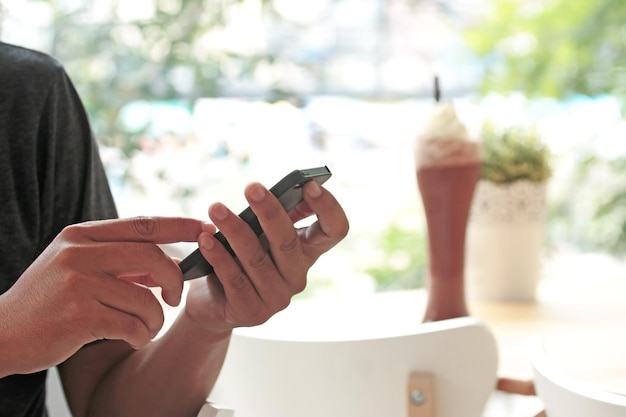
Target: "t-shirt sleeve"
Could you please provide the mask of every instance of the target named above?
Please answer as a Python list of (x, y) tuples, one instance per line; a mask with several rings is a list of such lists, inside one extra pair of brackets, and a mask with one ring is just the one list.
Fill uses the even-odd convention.
[(44, 223), (42, 230), (50, 231), (48, 236), (42, 236), (42, 242), (46, 245), (67, 225), (83, 221), (113, 218), (117, 217), (117, 212), (100, 157), (98, 145), (95, 139), (84, 107), (70, 79), (62, 68), (58, 68), (56, 80), (44, 105), (38, 136), (39, 146), (38, 162), (41, 179), (42, 189), (41, 211)]

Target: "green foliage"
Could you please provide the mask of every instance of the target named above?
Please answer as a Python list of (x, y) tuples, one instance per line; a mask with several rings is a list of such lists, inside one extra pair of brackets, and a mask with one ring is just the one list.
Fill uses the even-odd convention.
[[(581, 94), (590, 96), (609, 95), (626, 103), (626, 0), (490, 0), (491, 13), (465, 33), (466, 40), (476, 53), (484, 59), (486, 70), (482, 92), (500, 92), (521, 91), (528, 97), (548, 96), (562, 99)], [(626, 190), (623, 179), (626, 172), (626, 159), (622, 157), (609, 162), (595, 156), (588, 156), (579, 160), (578, 171), (570, 180), (571, 192), (552, 208), (550, 227), (558, 233), (565, 235), (580, 247), (606, 250), (613, 253), (626, 251)]]
[(417, 230), (407, 229), (393, 222), (386, 230), (380, 241), (380, 248), (382, 255), (379, 262), (367, 268), (364, 272), (373, 277), (378, 291), (406, 289), (423, 288), (426, 271), (427, 257), (427, 239), (424, 232)]
[(485, 123), (482, 130), (482, 148), (483, 166), (480, 178), (497, 183), (509, 183), (519, 180), (529, 180), (535, 182), (541, 182), (546, 180), (551, 176), (551, 172), (548, 149), (542, 141), (538, 132), (533, 128), (522, 126), (516, 126), (499, 130), (493, 123)]
[(529, 96), (548, 96), (562, 98), (577, 94), (594, 96), (603, 94), (624, 95), (626, 83), (626, 27), (623, 23), (626, 19), (626, 3), (622, 0), (532, 0), (490, 0), (491, 13), (465, 33), (466, 40), (475, 52), (485, 59), (487, 71), (482, 87), (483, 91), (522, 91)]
[[(619, 228), (620, 237), (625, 250), (626, 248), (626, 189), (621, 188), (609, 196), (599, 205), (596, 211), (596, 217), (601, 218), (609, 216), (614, 216), (618, 219), (620, 219), (621, 224)], [(614, 178), (626, 178), (626, 158), (620, 158), (616, 160), (608, 162), (608, 166)]]
[(558, 200), (552, 211), (560, 218), (569, 219), (565, 225), (563, 221), (556, 224), (560, 229), (552, 230), (553, 234), (567, 235), (572, 242), (583, 249), (604, 251), (617, 255), (623, 255), (626, 251), (626, 193), (623, 180), (626, 176), (626, 157), (608, 160), (594, 156), (586, 156), (579, 161), (576, 171), (569, 181), (570, 188), (576, 189), (576, 193), (567, 193)]
[(125, 134), (116, 123), (119, 111), (123, 105), (134, 100), (143, 99), (159, 100), (182, 99), (192, 100), (201, 96), (215, 96), (219, 90), (218, 79), (222, 74), (220, 66), (229, 56), (223, 51), (198, 48), (199, 40), (224, 24), (224, 11), (241, 0), (226, 0), (219, 2), (201, 2), (193, 0), (183, 0), (176, 2), (154, 2), (154, 16), (148, 20), (125, 20), (117, 15), (115, 3), (111, 3), (106, 20), (89, 18), (94, 12), (91, 2), (74, 9), (55, 1), (49, 1), (54, 14), (52, 54), (61, 60), (74, 80), (92, 118), (99, 137)]
[[(62, 62), (75, 84), (89, 114), (93, 128), (100, 143), (121, 151), (118, 165), (120, 177), (128, 184), (134, 184), (130, 171), (130, 160), (140, 148), (140, 142), (146, 138), (150, 125), (138, 130), (130, 128), (122, 122), (120, 116), (124, 106), (138, 100), (151, 102), (176, 101), (184, 107), (192, 107), (197, 98), (223, 95), (224, 85), (233, 80), (240, 82), (250, 78), (258, 63), (268, 58), (247, 51), (235, 50), (219, 40), (226, 25), (237, 16), (238, 7), (242, 7), (243, 0), (200, 1), (196, 0), (154, 0), (148, 3), (142, 2), (141, 9), (129, 2), (60, 2), (56, 0), (38, 0), (48, 5), (52, 19), (50, 26), (51, 44), (47, 51)], [(119, 11), (125, 7), (142, 15), (128, 17)]]

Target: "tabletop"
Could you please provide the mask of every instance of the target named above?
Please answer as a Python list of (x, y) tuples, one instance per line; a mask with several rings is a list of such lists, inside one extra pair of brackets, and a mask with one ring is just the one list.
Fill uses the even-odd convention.
[[(597, 384), (610, 391), (626, 394), (626, 264), (604, 255), (571, 253), (553, 257), (544, 261), (544, 274), (538, 288), (536, 303), (527, 303), (470, 301), (470, 313), (482, 319), (492, 331), (497, 341), (499, 353), (499, 376), (525, 380), (532, 379), (532, 370), (526, 351), (526, 342), (530, 337), (538, 335), (543, 338), (548, 357), (567, 374), (579, 380)], [(486, 410), (485, 417), (523, 417), (534, 416), (539, 406), (535, 399), (495, 393)]]
[(525, 350), (525, 342), (530, 336), (539, 335), (544, 339), (548, 355), (564, 370), (573, 376), (604, 384), (617, 390), (626, 391), (626, 265), (601, 255), (578, 255), (556, 258), (545, 263), (545, 273), (537, 292), (536, 303), (484, 302), (470, 302), (471, 313), (486, 322), (493, 332), (498, 342), (500, 357), (500, 372), (506, 375), (521, 377), (531, 377), (531, 369)]

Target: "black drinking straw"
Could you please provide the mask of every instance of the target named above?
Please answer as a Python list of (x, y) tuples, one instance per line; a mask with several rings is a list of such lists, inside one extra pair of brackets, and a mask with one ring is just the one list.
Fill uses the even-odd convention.
[(434, 80), (434, 97), (436, 102), (439, 103), (441, 98), (441, 93), (439, 81), (439, 77), (435, 75)]

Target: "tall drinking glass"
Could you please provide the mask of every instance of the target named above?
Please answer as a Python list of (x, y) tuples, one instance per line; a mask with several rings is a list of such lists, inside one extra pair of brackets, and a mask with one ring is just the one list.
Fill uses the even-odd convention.
[(428, 300), (423, 321), (434, 321), (464, 316), (468, 315), (465, 292), (464, 266), (466, 229), (474, 192), (482, 167), (479, 143), (468, 139), (467, 131), (462, 124), (457, 129), (450, 126), (460, 124), (451, 105), (445, 106), (441, 110), (445, 117), (439, 118), (444, 127), (435, 131), (427, 130), (423, 136), (419, 138), (416, 149), (416, 178), (426, 217), (429, 249), (427, 282)]

